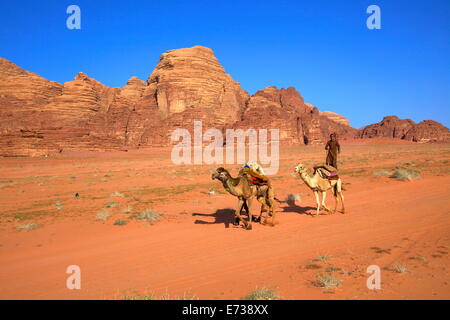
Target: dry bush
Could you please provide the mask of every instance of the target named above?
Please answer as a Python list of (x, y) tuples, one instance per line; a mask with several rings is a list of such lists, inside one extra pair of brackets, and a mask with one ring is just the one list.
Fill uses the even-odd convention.
[(276, 291), (266, 287), (260, 287), (262, 288), (258, 288), (250, 293), (246, 296), (241, 299), (243, 300), (273, 300), (277, 298), (277, 294)]
[(408, 169), (396, 169), (392, 175), (389, 177), (402, 181), (410, 181), (415, 179), (419, 179), (421, 177), (419, 171)]

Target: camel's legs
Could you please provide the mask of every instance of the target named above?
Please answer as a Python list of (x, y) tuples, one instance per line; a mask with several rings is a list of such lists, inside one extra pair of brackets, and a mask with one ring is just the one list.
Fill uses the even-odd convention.
[[(267, 210), (267, 206), (263, 197), (261, 196), (257, 196), (258, 203), (259, 201), (261, 205), (260, 216), (259, 215), (260, 223), (262, 224), (266, 224), (267, 222), (268, 217)], [(266, 214), (263, 221), (262, 221), (264, 212), (266, 212)]]
[(338, 202), (338, 196), (334, 196), (335, 200), (335, 204), (333, 212), (333, 214), (336, 213)]
[(248, 202), (246, 202), (250, 199), (244, 199), (243, 202), (244, 200), (243, 208), (245, 209), (249, 219), (249, 221), (247, 225), (247, 229), (250, 230), (252, 229), (252, 217), (249, 207)]
[(269, 186), (267, 197), (268, 198), (266, 198), (269, 205), (270, 210), (272, 217), (272, 225), (273, 225), (277, 224), (277, 221), (275, 219), (275, 205), (274, 198), (275, 198), (273, 190), (271, 186)]
[(247, 228), (248, 224), (247, 223), (244, 219), (242, 219), (241, 213), (243, 208), (244, 202), (244, 200), (239, 198), (238, 200), (238, 204), (237, 209), (235, 212), (236, 217), (238, 218), (240, 222), (243, 222), (245, 228)]
[(330, 212), (331, 211), (330, 208), (327, 207), (325, 203), (326, 197), (326, 191), (322, 191), (322, 205), (326, 211)]
[[(342, 207), (342, 211), (343, 215), (345, 212), (344, 201), (344, 197), (342, 191), (342, 181), (339, 179), (337, 182), (337, 187), (336, 185), (337, 191), (337, 197), (335, 198), (339, 197), (341, 201)], [(337, 202), (337, 199), (336, 200)], [(336, 205), (337, 207), (337, 204)]]
[(345, 212), (344, 201), (344, 197), (342, 193), (343, 192), (339, 192), (340, 200), (341, 198), (342, 210), (343, 215)]
[(319, 196), (317, 191), (314, 191), (314, 195), (316, 200), (317, 207), (316, 216), (318, 216), (320, 211), (320, 205)]

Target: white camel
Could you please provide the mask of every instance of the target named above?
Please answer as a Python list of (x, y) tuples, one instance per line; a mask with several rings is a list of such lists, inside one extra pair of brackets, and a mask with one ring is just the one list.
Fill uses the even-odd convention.
[[(340, 198), (342, 205), (342, 214), (346, 213), (345, 212), (344, 203), (344, 197), (342, 191), (342, 182), (340, 178), (334, 180), (330, 180), (321, 177), (317, 169), (312, 176), (308, 174), (307, 169), (301, 162), (295, 167), (295, 171), (309, 188), (313, 191), (316, 201), (317, 205), (317, 209), (316, 216), (319, 215), (320, 209), (322, 205), (326, 211), (331, 212), (331, 210), (327, 207), (325, 203), (326, 195), (327, 190), (332, 189), (335, 200), (335, 205), (334, 209), (332, 213), (336, 212), (338, 201), (338, 197)], [(319, 196), (320, 191), (322, 195), (322, 200), (320, 203)]]

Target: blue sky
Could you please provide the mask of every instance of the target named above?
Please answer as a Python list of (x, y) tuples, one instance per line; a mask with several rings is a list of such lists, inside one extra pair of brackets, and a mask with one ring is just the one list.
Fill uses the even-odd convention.
[[(172, 49), (202, 45), (212, 48), (227, 72), (251, 94), (267, 86), (296, 87), (306, 100), (323, 111), (330, 110), (348, 117), (355, 128), (380, 121), (383, 116), (393, 114), (416, 121), (434, 119), (450, 127), (450, 0), (332, 1), (248, 1), (178, 1), (172, 0), (120, 1), (94, 0), (12, 1), (0, 0), (0, 56), (10, 60), (27, 70), (37, 73), (45, 78), (63, 83), (71, 80), (80, 70), (109, 86), (123, 86), (132, 75), (146, 80), (156, 64), (162, 52)], [(381, 9), (381, 30), (369, 30), (366, 26), (366, 7), (376, 3)], [(66, 29), (66, 8), (74, 3), (81, 8), (81, 30)]]

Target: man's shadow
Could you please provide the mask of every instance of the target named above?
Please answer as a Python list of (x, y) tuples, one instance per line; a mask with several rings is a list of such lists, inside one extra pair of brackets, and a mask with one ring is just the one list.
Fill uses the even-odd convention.
[(212, 222), (196, 219), (194, 223), (197, 224), (224, 224), (225, 228), (229, 228), (234, 223), (235, 219), (234, 212), (236, 211), (233, 209), (228, 208), (226, 209), (220, 209), (216, 210), (216, 212), (211, 214), (199, 213), (193, 213), (192, 216), (207, 217), (214, 217), (215, 220)]

